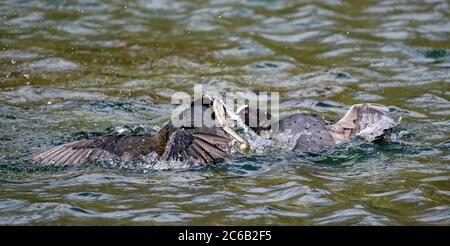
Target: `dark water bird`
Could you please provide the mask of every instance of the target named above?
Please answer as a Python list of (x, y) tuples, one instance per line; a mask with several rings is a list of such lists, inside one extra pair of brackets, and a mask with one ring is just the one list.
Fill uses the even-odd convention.
[[(186, 160), (191, 158), (202, 164), (209, 163), (213, 163), (221, 159), (227, 159), (231, 158), (231, 153), (236, 145), (234, 139), (237, 134), (224, 124), (224, 109), (220, 104), (214, 105), (213, 101), (206, 98), (200, 103), (192, 103), (190, 107), (181, 112), (178, 117), (181, 126), (177, 127), (172, 124), (172, 121), (168, 123), (158, 132), (152, 136), (142, 135), (130, 136), (124, 135), (99, 137), (91, 139), (78, 141), (61, 145), (36, 155), (32, 157), (32, 161), (42, 164), (59, 165), (78, 165), (90, 162), (106, 160), (117, 157), (123, 160), (128, 161), (138, 158), (140, 156), (147, 155), (153, 152), (157, 154), (160, 160)], [(214, 125), (210, 127), (202, 126), (198, 127), (194, 126), (194, 115), (196, 111), (202, 113), (202, 121), (215, 121), (217, 117), (221, 120), (218, 127)], [(218, 110), (222, 112), (222, 118), (216, 116)], [(245, 141), (239, 138), (237, 142), (245, 145)]]
[(359, 136), (370, 142), (376, 142), (388, 138), (393, 128), (398, 124), (389, 114), (389, 109), (383, 105), (366, 103), (366, 104), (354, 104), (341, 119), (336, 122), (327, 121), (322, 117), (316, 114), (298, 113), (290, 115), (278, 121), (277, 125), (275, 125), (280, 133), (286, 133), (291, 135), (295, 135), (297, 139), (293, 150), (300, 151), (305, 151), (316, 150), (328, 146), (333, 146), (344, 142), (353, 137)]

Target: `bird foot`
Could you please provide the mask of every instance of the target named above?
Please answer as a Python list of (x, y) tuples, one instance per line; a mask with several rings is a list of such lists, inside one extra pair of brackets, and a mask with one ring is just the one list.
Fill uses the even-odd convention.
[(233, 138), (232, 142), (234, 141), (238, 143), (239, 143), (240, 152), (242, 153), (247, 151), (249, 147), (249, 146), (248, 142), (236, 133), (231, 127), (231, 123), (227, 120), (226, 115), (226, 110), (227, 110), (225, 105), (219, 98), (215, 98), (213, 101), (213, 109), (219, 126)]

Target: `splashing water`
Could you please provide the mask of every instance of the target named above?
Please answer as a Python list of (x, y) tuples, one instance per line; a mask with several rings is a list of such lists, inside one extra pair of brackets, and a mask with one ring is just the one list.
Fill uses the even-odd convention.
[(272, 140), (268, 139), (262, 137), (257, 134), (245, 124), (243, 120), (232, 110), (230, 110), (234, 107), (232, 105), (228, 105), (225, 103), (220, 99), (217, 99), (224, 105), (226, 109), (226, 113), (230, 116), (230, 118), (236, 121), (236, 127), (237, 125), (236, 131), (241, 132), (243, 133), (244, 137), (248, 142), (250, 146), (250, 152), (256, 153), (260, 154), (263, 153), (272, 146)]

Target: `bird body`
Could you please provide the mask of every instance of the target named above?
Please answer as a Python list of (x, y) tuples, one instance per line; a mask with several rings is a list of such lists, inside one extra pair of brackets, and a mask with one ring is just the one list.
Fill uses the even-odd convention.
[(313, 114), (302, 113), (298, 113), (289, 116), (280, 120), (278, 124), (278, 128), (281, 133), (288, 131), (287, 134), (293, 135), (297, 138), (296, 143), (293, 150), (303, 151), (307, 151), (313, 149), (317, 149), (321, 147), (336, 145), (327, 127), (327, 123), (321, 116)]
[(343, 143), (353, 137), (359, 136), (370, 142), (376, 141), (388, 137), (392, 129), (398, 124), (393, 118), (389, 116), (389, 109), (383, 105), (365, 103), (367, 104), (356, 104), (350, 107), (346, 114), (338, 121), (334, 123), (324, 120), (321, 116), (313, 114), (301, 113), (292, 114), (282, 119), (278, 122), (278, 128), (280, 132), (284, 132), (289, 131), (289, 134), (293, 134), (297, 136), (297, 140), (293, 150), (302, 151), (316, 150), (328, 146), (332, 146)]

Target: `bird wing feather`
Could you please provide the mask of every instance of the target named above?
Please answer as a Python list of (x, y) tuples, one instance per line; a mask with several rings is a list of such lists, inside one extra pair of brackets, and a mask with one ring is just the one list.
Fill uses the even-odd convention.
[(231, 156), (226, 147), (230, 140), (228, 137), (218, 135), (214, 133), (201, 131), (201, 130), (193, 128), (188, 129), (182, 128), (174, 132), (171, 136), (167, 145), (168, 147), (162, 156), (162, 160), (185, 160), (191, 158), (195, 159), (201, 164), (209, 164), (214, 163), (221, 159), (230, 159)]
[(130, 155), (125, 155), (134, 157), (141, 154), (147, 154), (151, 152), (151, 138), (147, 136), (107, 136), (99, 137), (87, 140), (81, 140), (61, 145), (35, 155), (30, 159), (33, 161), (45, 165), (58, 165), (62, 166), (67, 165), (77, 165), (109, 159), (115, 156), (122, 157), (126, 153), (133, 153)]
[(356, 104), (350, 107), (346, 114), (337, 122), (329, 126), (330, 132), (334, 140), (337, 144), (342, 142), (353, 136), (360, 136), (369, 141), (373, 141), (381, 138), (388, 134), (392, 128), (396, 126), (397, 124), (393, 118), (389, 116), (389, 109), (383, 105), (371, 103), (367, 103), (363, 104)]

